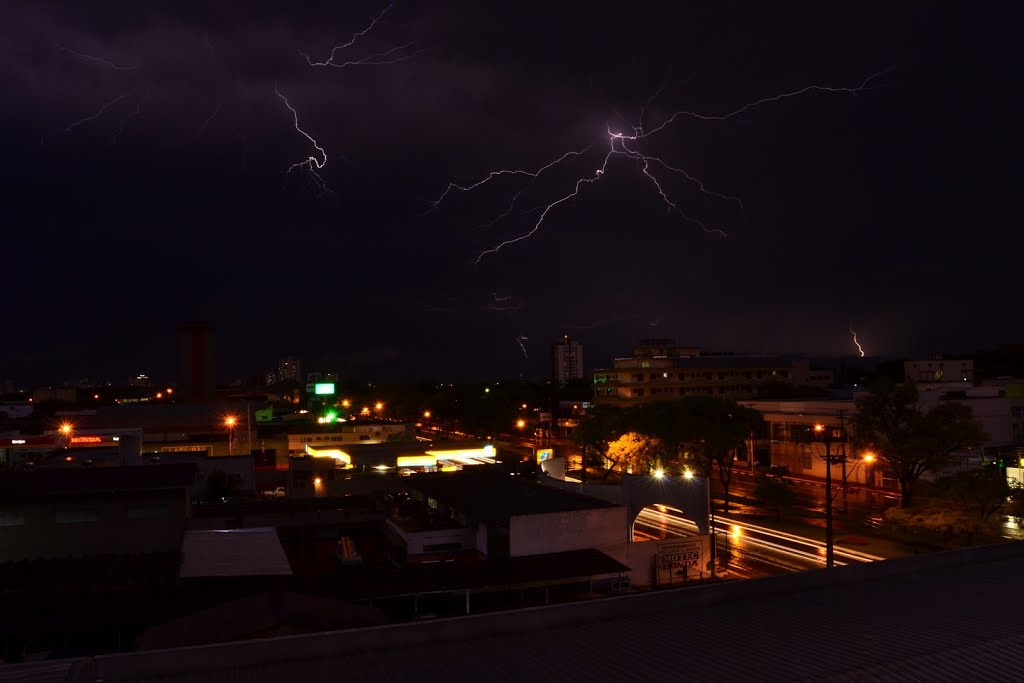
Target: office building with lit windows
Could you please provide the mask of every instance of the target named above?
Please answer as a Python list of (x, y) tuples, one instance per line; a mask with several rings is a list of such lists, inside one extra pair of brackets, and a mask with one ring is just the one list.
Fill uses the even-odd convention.
[(594, 370), (593, 377), (595, 403), (625, 407), (638, 405), (654, 400), (669, 400), (691, 395), (709, 395), (736, 398), (754, 398), (759, 386), (773, 381), (784, 382), (800, 386), (827, 387), (834, 382), (832, 369), (813, 369), (808, 360), (781, 356), (753, 356), (701, 353), (697, 347), (680, 346), (667, 339), (642, 340), (631, 356), (614, 359), (612, 368)]

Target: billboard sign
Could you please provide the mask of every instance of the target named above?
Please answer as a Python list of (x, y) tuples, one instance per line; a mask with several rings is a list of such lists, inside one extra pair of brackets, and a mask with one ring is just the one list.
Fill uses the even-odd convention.
[(335, 394), (335, 383), (316, 383), (314, 386), (314, 390), (316, 395), (331, 395)]
[(539, 463), (553, 458), (553, 449), (537, 449), (536, 454), (538, 464)]
[(707, 534), (673, 539), (660, 542), (658, 546), (657, 561), (657, 584), (681, 582), (692, 579), (702, 578), (708, 575), (708, 563), (710, 559), (710, 538)]

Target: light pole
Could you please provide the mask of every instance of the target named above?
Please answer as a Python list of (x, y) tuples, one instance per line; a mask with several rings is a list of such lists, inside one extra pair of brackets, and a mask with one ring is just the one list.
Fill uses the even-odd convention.
[(230, 415), (225, 418), (224, 424), (228, 431), (229, 455), (233, 455), (234, 429), (237, 423), (236, 416)]
[(845, 446), (842, 453), (837, 452), (833, 454), (831, 447), (833, 443), (841, 443), (845, 445), (845, 433), (843, 427), (836, 428), (832, 427), (827, 428), (822, 424), (814, 424), (815, 437), (825, 444), (825, 454), (824, 459), (826, 466), (826, 567), (831, 569), (834, 565), (833, 519), (831, 465), (842, 461), (845, 473)]

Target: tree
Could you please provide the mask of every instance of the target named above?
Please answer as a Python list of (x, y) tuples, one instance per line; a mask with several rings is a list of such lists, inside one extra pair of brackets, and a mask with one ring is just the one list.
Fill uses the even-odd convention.
[(729, 490), (736, 450), (746, 446), (746, 439), (763, 426), (763, 417), (759, 411), (737, 404), (734, 400), (705, 396), (680, 398), (677, 416), (682, 421), (676, 428), (684, 441), (684, 447), (695, 457), (701, 476), (711, 476), (716, 464), (723, 491), (723, 510), (729, 511)]
[(627, 432), (609, 444), (605, 457), (611, 464), (610, 468), (617, 467), (621, 472), (647, 473), (656, 465), (660, 445), (656, 438), (635, 432)]
[(975, 419), (970, 406), (955, 402), (941, 402), (926, 413), (919, 404), (917, 387), (911, 383), (898, 386), (888, 380), (874, 384), (870, 394), (856, 400), (856, 413), (852, 419), (855, 443), (859, 447), (870, 448), (892, 469), (900, 483), (902, 507), (911, 507), (914, 486), (924, 473), (939, 471), (949, 463), (954, 453), (967, 449), (978, 447), (988, 439), (980, 422)]
[(774, 509), (776, 513), (776, 521), (780, 521), (782, 509), (787, 508), (793, 504), (795, 497), (791, 482), (787, 478), (790, 473), (788, 468), (784, 466), (773, 466), (769, 470), (758, 475), (754, 493), (755, 497), (769, 507)]
[(588, 412), (586, 416), (572, 432), (573, 441), (583, 450), (584, 456), (583, 468), (587, 467), (588, 461), (601, 463), (605, 466), (604, 478), (607, 478), (614, 466), (614, 462), (609, 463), (607, 456), (610, 442), (615, 441), (620, 435), (620, 425), (622, 421), (622, 411), (616, 408), (605, 406), (597, 406)]

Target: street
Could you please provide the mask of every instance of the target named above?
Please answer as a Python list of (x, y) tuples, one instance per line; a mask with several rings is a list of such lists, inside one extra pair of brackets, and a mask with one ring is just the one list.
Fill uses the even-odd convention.
[[(729, 551), (728, 569), (735, 577), (750, 578), (825, 567), (825, 546), (824, 542), (737, 520), (728, 516), (716, 515), (715, 526), (717, 534), (719, 552)], [(689, 536), (697, 533), (696, 525), (683, 517), (680, 511), (670, 507), (660, 505), (642, 510), (635, 523), (634, 532), (635, 540), (661, 539), (674, 536)], [(884, 558), (837, 546), (835, 552), (837, 566), (853, 563), (876, 561)]]

